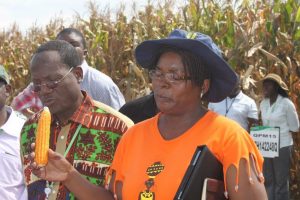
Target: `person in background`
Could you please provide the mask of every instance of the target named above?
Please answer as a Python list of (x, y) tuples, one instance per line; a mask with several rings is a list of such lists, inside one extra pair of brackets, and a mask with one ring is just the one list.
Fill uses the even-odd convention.
[[(50, 142), (50, 148), (66, 158), (68, 163), (76, 168), (83, 177), (93, 184), (103, 186), (107, 169), (112, 161), (115, 150), (119, 140), (123, 134), (133, 123), (131, 120), (114, 109), (107, 105), (93, 100), (86, 92), (80, 89), (80, 83), (83, 78), (83, 69), (79, 67), (81, 63), (81, 59), (75, 48), (68, 42), (61, 40), (54, 40), (41, 45), (36, 51), (32, 57), (30, 64), (30, 70), (33, 88), (34, 91), (42, 101), (43, 105), (48, 107), (51, 113)], [(73, 194), (59, 182), (41, 180), (32, 174), (29, 155), (31, 152), (30, 144), (35, 141), (37, 123), (40, 116), (40, 111), (31, 117), (24, 125), (21, 132), (21, 145), (25, 179), (28, 190), (28, 197), (30, 200), (53, 199), (65, 200), (66, 199), (74, 199)]]
[(29, 85), (21, 91), (18, 95), (14, 97), (11, 103), (11, 107), (16, 110), (20, 112), (27, 117), (29, 117), (43, 108), (43, 105), (37, 94), (33, 91), (33, 87), (32, 83), (29, 83)]
[(117, 199), (121, 200), (148, 199), (165, 200), (173, 199), (187, 169), (197, 146), (206, 144), (223, 166), (226, 195), (232, 200), (242, 199), (247, 200), (263, 200), (267, 199), (266, 193), (263, 182), (262, 169), (263, 159), (250, 135), (241, 127), (231, 120), (208, 110), (201, 105), (202, 100), (217, 102), (223, 100), (233, 89), (237, 80), (236, 75), (222, 57), (219, 49), (209, 36), (196, 32), (187, 32), (183, 30), (177, 29), (170, 33), (168, 38), (156, 40), (147, 40), (138, 45), (135, 51), (135, 56), (138, 64), (149, 70), (149, 74), (152, 81), (153, 91), (156, 104), (160, 112), (154, 117), (136, 124), (125, 133), (118, 144), (117, 150), (107, 178), (107, 188), (95, 187), (83, 178), (74, 167), (69, 164), (61, 155), (49, 150), (49, 163), (43, 167), (38, 167), (33, 161), (35, 154), (31, 153), (31, 164), (34, 174), (41, 178), (48, 180), (62, 181), (67, 188), (74, 193), (78, 199), (99, 200), (110, 200)]
[[(80, 83), (81, 89), (87, 92), (93, 99), (103, 103), (112, 107), (118, 110), (125, 102), (125, 100), (117, 85), (113, 82), (111, 78), (103, 73), (88, 65), (85, 59), (87, 55), (87, 48), (85, 39), (82, 33), (76, 29), (72, 28), (65, 28), (57, 34), (56, 40), (63, 40), (68, 42), (75, 47), (77, 51), (82, 57), (82, 62), (81, 66), (83, 73), (83, 77)], [(26, 88), (13, 99), (11, 105), (14, 109), (19, 111), (23, 113), (27, 116), (30, 116), (34, 113), (40, 110), (43, 106), (37, 94), (34, 93), (32, 83), (30, 83)]]
[(208, 105), (208, 109), (209, 109), (219, 114), (229, 118), (239, 123), (243, 128), (249, 132), (252, 125), (258, 123), (258, 112), (256, 104), (254, 100), (245, 94), (241, 91), (240, 80), (238, 77), (238, 81), (234, 89), (228, 97), (227, 97), (222, 101), (215, 103), (210, 102)]
[(9, 96), (11, 91), (11, 87), (9, 84), (9, 76), (2, 65), (0, 65), (0, 199), (7, 200), (27, 200), (27, 192), (22, 171), (22, 163), (20, 157), (20, 133), (24, 123), (26, 120), (25, 116), (15, 111), (10, 107), (6, 105), (6, 100)]
[(265, 184), (269, 200), (289, 200), (289, 178), (290, 162), (291, 150), (293, 142), (292, 134), (296, 134), (299, 130), (299, 121), (298, 117), (297, 112), (293, 103), (288, 97), (288, 89), (287, 85), (283, 82), (280, 76), (276, 74), (271, 73), (262, 78), (263, 88), (263, 94), (264, 98), (260, 104), (260, 108), (262, 123), (262, 125), (266, 126), (275, 127), (280, 127), (280, 144), (279, 157), (271, 158), (265, 158), (264, 166)]
[(131, 119), (135, 124), (155, 116), (158, 112), (158, 109), (156, 105), (153, 92), (151, 92), (151, 93), (147, 95), (128, 102), (123, 105), (119, 110), (119, 112), (120, 112)]

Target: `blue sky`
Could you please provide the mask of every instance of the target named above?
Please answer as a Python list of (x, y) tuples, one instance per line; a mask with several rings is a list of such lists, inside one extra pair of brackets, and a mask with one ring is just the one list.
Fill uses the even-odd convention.
[[(20, 29), (24, 31), (31, 26), (35, 24), (39, 26), (42, 26), (48, 23), (51, 18), (56, 17), (63, 17), (66, 22), (70, 21), (77, 11), (83, 18), (88, 17), (88, 0), (0, 0), (0, 30), (7, 29), (15, 22), (18, 24)], [(118, 9), (121, 4), (126, 5), (128, 9), (126, 11), (128, 16), (130, 14), (130, 10), (133, 0), (94, 0), (100, 7), (100, 9), (109, 8), (114, 12)], [(137, 7), (142, 8), (147, 2), (147, 0), (136, 0)]]

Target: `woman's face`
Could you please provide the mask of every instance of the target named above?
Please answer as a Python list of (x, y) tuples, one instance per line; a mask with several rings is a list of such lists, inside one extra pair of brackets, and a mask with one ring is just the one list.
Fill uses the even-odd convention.
[(265, 80), (263, 83), (263, 94), (265, 98), (269, 98), (274, 95), (278, 93), (278, 91), (277, 93), (278, 88), (275, 82), (271, 80)]
[[(188, 78), (188, 74), (185, 74), (184, 66), (182, 62), (181, 57), (177, 53), (171, 52), (166, 52), (161, 55), (156, 66), (154, 75), (152, 75), (152, 82), (154, 95), (158, 109), (162, 112), (165, 113), (181, 114), (188, 110), (194, 111), (196, 107), (200, 105), (200, 100), (201, 88), (192, 84), (191, 80), (184, 80), (184, 77)], [(171, 77), (175, 77), (175, 79), (169, 78)]]

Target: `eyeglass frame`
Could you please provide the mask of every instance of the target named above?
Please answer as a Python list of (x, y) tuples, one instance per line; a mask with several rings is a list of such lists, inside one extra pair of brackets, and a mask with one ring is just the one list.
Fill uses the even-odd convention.
[[(151, 79), (151, 80), (155, 79), (157, 80), (161, 80), (161, 78), (163, 78), (170, 83), (177, 83), (183, 81), (191, 80), (191, 77), (189, 76), (183, 75), (178, 78), (174, 78), (174, 75), (178, 75), (178, 74), (171, 72), (164, 73), (160, 70), (156, 68), (152, 69), (151, 68), (148, 72), (149, 76)], [(157, 75), (157, 72), (160, 72), (160, 75)]]
[[(42, 86), (46, 86), (47, 88), (52, 90), (58, 87), (59, 83), (61, 83), (65, 78), (74, 68), (75, 67), (71, 67), (67, 73), (61, 78), (59, 80), (53, 81), (49, 81), (45, 83), (39, 84), (37, 84), (33, 83), (32, 87), (34, 92), (40, 92), (42, 87)], [(49, 86), (49, 84), (53, 84), (53, 86)], [(39, 88), (38, 90), (35, 88)]]

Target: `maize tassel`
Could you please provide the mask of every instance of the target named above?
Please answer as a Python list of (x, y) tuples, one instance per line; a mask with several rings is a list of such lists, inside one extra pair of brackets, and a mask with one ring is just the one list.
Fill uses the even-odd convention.
[(49, 107), (44, 107), (44, 108), (38, 121), (36, 137), (35, 152), (35, 162), (36, 162), (38, 166), (45, 166), (48, 162), (48, 153), (50, 136), (50, 132), (51, 116), (50, 112), (48, 108)]

